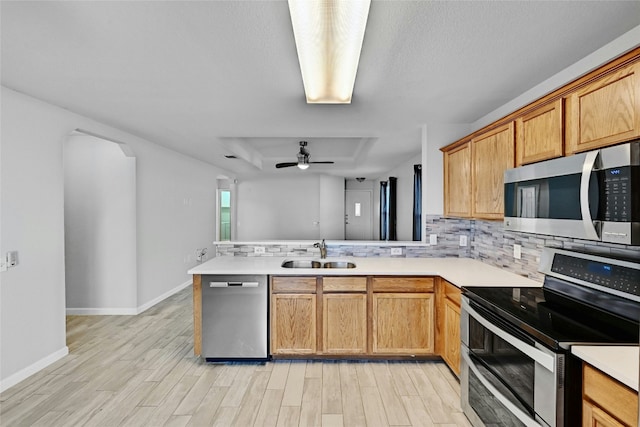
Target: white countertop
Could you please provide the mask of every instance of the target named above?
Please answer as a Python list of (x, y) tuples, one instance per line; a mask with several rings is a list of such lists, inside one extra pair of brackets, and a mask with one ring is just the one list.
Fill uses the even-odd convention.
[(322, 261), (347, 260), (356, 264), (356, 268), (348, 269), (316, 269), (284, 268), (280, 266), (285, 259), (318, 259), (316, 258), (267, 257), (216, 257), (189, 270), (188, 274), (214, 274), (219, 275), (242, 274), (293, 275), (389, 275), (412, 276), (440, 276), (459, 287), (466, 286), (497, 286), (541, 287), (541, 283), (493, 266), (469, 258), (406, 258), (344, 257), (336, 258), (330, 257)]
[(636, 346), (573, 346), (571, 352), (581, 359), (636, 391), (639, 390), (640, 347)]

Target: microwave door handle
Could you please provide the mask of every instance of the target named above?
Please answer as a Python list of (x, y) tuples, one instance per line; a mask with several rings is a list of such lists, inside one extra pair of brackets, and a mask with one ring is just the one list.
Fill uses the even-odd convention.
[(584, 160), (581, 177), (580, 194), (580, 205), (583, 224), (587, 239), (599, 240), (600, 237), (594, 225), (589, 206), (589, 195), (591, 175), (594, 169), (595, 163), (599, 155), (599, 151), (587, 152)]

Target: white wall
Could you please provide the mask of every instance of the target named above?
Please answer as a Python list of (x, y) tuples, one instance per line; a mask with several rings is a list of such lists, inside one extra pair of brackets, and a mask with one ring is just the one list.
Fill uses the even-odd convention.
[(320, 233), (320, 180), (319, 175), (308, 173), (302, 173), (295, 176), (275, 177), (242, 180), (237, 185), (236, 199), (237, 207), (237, 240), (242, 241), (271, 240), (312, 240), (321, 238)]
[[(211, 254), (214, 239), (216, 176), (227, 172), (169, 150), (111, 127), (2, 87), (0, 99), (2, 113), (0, 130), (2, 154), (0, 168), (0, 254), (15, 250), (19, 251), (19, 265), (1, 274), (0, 301), (0, 389), (5, 389), (66, 354), (65, 323), (64, 204), (63, 145), (72, 131), (80, 128), (109, 139), (126, 143), (133, 151), (137, 160), (137, 269), (138, 277), (137, 298), (138, 310), (143, 309), (189, 283), (188, 268), (194, 265), (195, 249), (207, 246)], [(184, 262), (189, 255), (192, 261)]]
[(291, 240), (344, 239), (344, 178), (304, 172), (294, 175), (288, 175), (283, 177), (273, 176), (241, 180), (236, 186), (236, 209), (237, 215), (235, 240), (242, 241), (281, 240)]
[(345, 236), (345, 178), (326, 175), (321, 175), (319, 185), (319, 205), (320, 231), (319, 238), (330, 240), (344, 240)]
[(127, 157), (119, 144), (87, 135), (76, 135), (70, 137), (64, 147), (64, 204), (65, 226), (66, 300), (67, 314), (88, 314), (135, 313), (137, 308), (136, 217), (136, 180), (135, 157)]

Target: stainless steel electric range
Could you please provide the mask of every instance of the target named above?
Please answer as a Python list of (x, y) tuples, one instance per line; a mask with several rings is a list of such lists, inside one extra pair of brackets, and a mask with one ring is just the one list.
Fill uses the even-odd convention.
[(541, 257), (539, 270), (545, 274), (544, 286), (540, 288), (483, 287), (463, 288), (461, 319), (462, 360), (461, 391), (463, 410), (474, 426), (581, 426), (581, 363), (570, 351), (572, 345), (624, 344), (637, 345), (639, 340), (640, 300), (640, 260), (616, 259), (603, 256), (556, 249), (545, 249)]

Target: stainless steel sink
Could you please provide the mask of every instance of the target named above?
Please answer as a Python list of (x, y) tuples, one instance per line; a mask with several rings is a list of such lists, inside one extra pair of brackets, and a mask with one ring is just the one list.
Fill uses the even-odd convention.
[(323, 266), (323, 268), (331, 268), (346, 269), (355, 268), (356, 266), (354, 263), (346, 261), (334, 261), (330, 262), (325, 262)]
[(322, 268), (322, 263), (318, 261), (312, 260), (285, 260), (281, 266), (285, 268)]
[(281, 265), (282, 267), (287, 268), (321, 268), (346, 269), (355, 268), (356, 264), (352, 262), (346, 261), (330, 261), (324, 262), (316, 260), (285, 260)]

